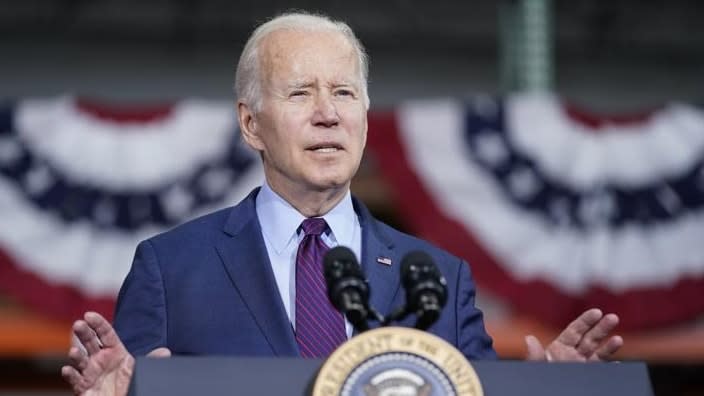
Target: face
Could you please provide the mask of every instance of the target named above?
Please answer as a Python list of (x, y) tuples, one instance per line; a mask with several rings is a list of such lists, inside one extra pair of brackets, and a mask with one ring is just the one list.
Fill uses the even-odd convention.
[(330, 191), (348, 187), (359, 166), (366, 141), (367, 123), (359, 66), (354, 48), (341, 33), (333, 32), (313, 32), (282, 30), (266, 35), (260, 47), (260, 71), (262, 98), (261, 109), (256, 112), (249, 104), (238, 103), (240, 122), (244, 138), (250, 146), (261, 152), (267, 181), (275, 191), (284, 194), (305, 191)]

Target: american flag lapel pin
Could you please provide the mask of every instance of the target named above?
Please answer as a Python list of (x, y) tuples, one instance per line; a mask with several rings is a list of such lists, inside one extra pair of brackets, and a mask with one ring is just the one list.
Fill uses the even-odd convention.
[(386, 257), (380, 257), (377, 257), (377, 262), (384, 265), (390, 266), (392, 265), (392, 261), (390, 258)]

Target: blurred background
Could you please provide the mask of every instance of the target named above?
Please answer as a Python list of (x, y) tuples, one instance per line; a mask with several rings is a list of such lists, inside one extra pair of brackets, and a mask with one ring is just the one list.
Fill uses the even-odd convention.
[(321, 12), (346, 21), (360, 37), (371, 58), (369, 86), (371, 101), (368, 149), (352, 189), (378, 217), (405, 231), (430, 240), (467, 260), (479, 285), (479, 302), (501, 358), (520, 359), (525, 354), (523, 335), (531, 333), (546, 341), (584, 309), (594, 306), (620, 314), (625, 345), (618, 358), (648, 362), (656, 395), (704, 395), (704, 202), (704, 113), (701, 108), (704, 82), (704, 3), (692, 0), (632, 0), (374, 1), (72, 0), (25, 0), (0, 2), (0, 394), (68, 394), (58, 372), (68, 348), (71, 322), (89, 308), (111, 316), (114, 300), (138, 241), (204, 212), (234, 204), (262, 179), (256, 157), (239, 143), (233, 108), (234, 68), (251, 29), (274, 14), (293, 9)]

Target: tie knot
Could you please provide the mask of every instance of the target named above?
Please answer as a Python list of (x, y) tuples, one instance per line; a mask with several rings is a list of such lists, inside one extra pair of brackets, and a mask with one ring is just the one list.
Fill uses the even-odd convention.
[(306, 236), (307, 235), (320, 235), (327, 229), (327, 225), (326, 221), (322, 218), (307, 218), (302, 222), (301, 226)]

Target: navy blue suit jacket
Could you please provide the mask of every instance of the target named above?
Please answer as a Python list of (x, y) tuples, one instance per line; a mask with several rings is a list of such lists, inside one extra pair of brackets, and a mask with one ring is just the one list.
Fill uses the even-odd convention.
[[(129, 351), (136, 355), (143, 355), (158, 347), (167, 347), (176, 355), (299, 356), (293, 330), (278, 292), (255, 209), (256, 189), (238, 205), (196, 219), (140, 243), (130, 271), (119, 293), (114, 321), (116, 330)], [(363, 204), (354, 199), (354, 208), (359, 217), (362, 233), (362, 267), (369, 281), (371, 292), (370, 304), (385, 315), (404, 303), (405, 295), (400, 285), (400, 263), (403, 256), (414, 250), (422, 250), (431, 255), (448, 282), (448, 302), (439, 320), (428, 330), (454, 345), (470, 359), (496, 358), (492, 342), (485, 330), (481, 312), (474, 306), (475, 288), (466, 262), (417, 238), (402, 233), (374, 219)], [(377, 262), (378, 257), (391, 258), (392, 266), (386, 266)], [(413, 317), (404, 324), (413, 325)]]

